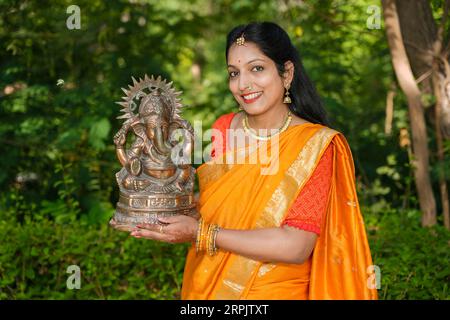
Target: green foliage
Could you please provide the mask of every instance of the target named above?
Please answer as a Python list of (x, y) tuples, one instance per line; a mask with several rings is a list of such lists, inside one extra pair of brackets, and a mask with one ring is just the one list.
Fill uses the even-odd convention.
[[(430, 230), (419, 228), (416, 194), (408, 151), (399, 147), (398, 138), (400, 129), (409, 127), (406, 101), (397, 88), (391, 136), (384, 133), (386, 93), (395, 82), (384, 29), (367, 29), (368, 6), (381, 4), (366, 0), (347, 2), (333, 0), (291, 1), (258, 0), (132, 1), (77, 1), (81, 11), (81, 30), (69, 30), (66, 25), (68, 1), (30, 1), (0, 0), (0, 227), (0, 298), (58, 298), (139, 298), (172, 299), (178, 297), (186, 246), (171, 246), (127, 237), (106, 227), (119, 196), (114, 174), (121, 168), (116, 158), (112, 137), (121, 124), (116, 118), (120, 109), (114, 102), (120, 100), (122, 91), (131, 81), (131, 76), (159, 75), (173, 82), (177, 90), (182, 90), (183, 116), (192, 123), (201, 119), (201, 126), (205, 131), (219, 115), (237, 110), (236, 102), (229, 92), (224, 51), (227, 32), (236, 25), (257, 20), (270, 20), (278, 23), (287, 30), (300, 53), (309, 76), (316, 85), (335, 128), (345, 135), (351, 145), (355, 163), (358, 189), (368, 226), (377, 231), (370, 234), (376, 261), (382, 268), (382, 298), (448, 298), (446, 265), (448, 234), (439, 228)], [(449, 157), (441, 164), (434, 155), (435, 139), (432, 130), (430, 136), (432, 177), (436, 191), (439, 176), (450, 177)], [(81, 290), (69, 290), (65, 288), (66, 268), (72, 264), (80, 265), (83, 277)], [(433, 14), (438, 20), (442, 13), (442, 0), (433, 0)], [(434, 102), (434, 96), (424, 95), (422, 100), (429, 105)], [(450, 141), (445, 141), (446, 155), (450, 153)], [(199, 136), (200, 143), (206, 145), (210, 140)], [(436, 266), (434, 271), (428, 268), (430, 263)]]
[(380, 268), (381, 276), (381, 287), (379, 291), (379, 299), (412, 299), (416, 300), (427, 299), (450, 299), (450, 268), (449, 264), (450, 258), (450, 233), (443, 226), (435, 226), (431, 228), (421, 228), (421, 212), (416, 210), (397, 210), (386, 207), (382, 210), (377, 211), (366, 208), (366, 223), (368, 227), (369, 241), (373, 256), (374, 264)]
[[(4, 209), (5, 199), (2, 198), (0, 216), (0, 287), (0, 299), (179, 299), (187, 245), (175, 246), (131, 237), (126, 233), (116, 231), (104, 224), (100, 226), (93, 226), (84, 221), (73, 220), (69, 222), (47, 218), (48, 209), (29, 211), (21, 224), (15, 218), (14, 209)], [(66, 269), (73, 264), (79, 266), (81, 271), (81, 289), (68, 289), (66, 282), (70, 274)], [(14, 197), (12, 200), (24, 208), (23, 198)], [(57, 204), (53, 204), (52, 210), (58, 211)]]
[[(49, 218), (46, 210), (37, 211), (25, 203), (22, 196), (10, 193), (10, 199), (2, 198), (0, 205), (0, 264), (0, 299), (178, 299), (180, 295), (181, 283), (187, 245), (171, 245), (129, 237), (127, 234), (110, 229), (105, 223), (99, 226), (90, 226), (88, 221), (78, 220), (68, 223)], [(442, 227), (424, 228), (420, 226), (420, 212), (415, 210), (399, 211), (388, 207), (362, 208), (365, 217), (374, 264), (380, 267), (381, 277), (380, 299), (450, 299), (448, 284), (450, 279), (450, 268), (448, 264), (450, 257), (450, 233)], [(73, 264), (81, 268), (81, 289), (67, 289), (66, 282), (69, 276), (66, 269)], [(27, 213), (20, 224), (16, 219), (15, 210), (22, 210)], [(15, 206), (7, 205), (6, 201), (13, 201)]]

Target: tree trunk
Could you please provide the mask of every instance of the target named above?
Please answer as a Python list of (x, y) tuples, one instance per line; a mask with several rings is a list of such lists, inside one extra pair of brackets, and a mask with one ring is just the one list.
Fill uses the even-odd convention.
[[(444, 30), (446, 23), (448, 14), (450, 7), (450, 0), (446, 0), (444, 7), (444, 14), (440, 25), (438, 29), (437, 37), (433, 47), (434, 56), (433, 65), (432, 82), (436, 99), (435, 108), (435, 125), (437, 148), (438, 163), (442, 166), (445, 162), (445, 158), (441, 125), (443, 100), (448, 103), (448, 97), (446, 87), (450, 80), (445, 78), (445, 73), (449, 79), (450, 74), (446, 57), (442, 55)], [(448, 190), (445, 176), (441, 168), (439, 168), (439, 184), (442, 202), (442, 210), (445, 227), (450, 231), (450, 206), (448, 196)], [(440, 66), (443, 62), (442, 72)]]
[[(432, 14), (432, 9), (429, 1), (425, 0), (410, 1), (408, 0), (396, 0), (401, 31), (407, 54), (415, 77), (420, 79), (421, 93), (423, 93), (435, 96), (434, 108), (428, 108), (430, 115), (429, 119), (434, 125), (436, 138), (437, 152), (437, 163), (442, 166), (445, 162), (443, 139), (450, 138), (450, 92), (446, 89), (450, 82), (450, 71), (448, 65), (448, 58), (443, 50), (445, 48), (444, 39), (444, 29), (448, 15), (450, 0), (446, 0), (444, 7), (444, 15), (438, 28)], [(447, 183), (442, 170), (439, 170), (439, 187), (442, 206), (442, 213), (445, 226), (450, 230), (450, 204), (449, 204)], [(429, 99), (430, 107), (433, 101)]]
[(416, 188), (418, 193), (419, 201), (422, 212), (422, 226), (428, 226), (436, 224), (436, 205), (429, 174), (429, 155), (424, 110), (421, 100), (421, 93), (415, 80), (403, 42), (395, 0), (382, 0), (383, 10), (388, 41), (391, 53), (392, 62), (400, 87), (407, 97), (410, 122), (412, 134), (412, 142), (414, 157), (414, 171)]
[[(438, 28), (434, 19), (430, 2), (427, 0), (396, 0), (397, 10), (401, 31), (402, 37), (414, 76), (420, 80), (420, 84), (421, 92), (426, 94), (433, 95), (435, 91), (432, 86), (432, 74), (433, 62), (436, 56), (435, 54), (442, 55), (442, 48), (436, 53), (436, 46), (439, 41), (442, 45), (442, 38), (438, 41)], [(441, 106), (441, 113), (439, 127), (444, 138), (450, 139), (450, 95), (442, 95)], [(429, 119), (433, 124), (436, 118), (432, 115), (433, 108), (429, 108), (430, 112)], [(449, 79), (450, 75), (444, 75), (443, 79)], [(428, 107), (432, 105), (432, 101), (430, 98)], [(444, 57), (447, 61), (449, 57)], [(441, 82), (441, 87), (445, 84)]]
[[(442, 96), (443, 98), (441, 82), (438, 65), (433, 72), (433, 84), (435, 92), (436, 99), (435, 110), (435, 119), (436, 117), (435, 125), (437, 148), (437, 154), (439, 163), (442, 165), (445, 163), (445, 159), (443, 141), (440, 125), (441, 112), (442, 108)], [(448, 195), (448, 190), (446, 181), (442, 166), (439, 170), (439, 188), (441, 196), (443, 218), (445, 227), (450, 231), (450, 205)]]
[(433, 48), (437, 35), (437, 29), (428, 0), (417, 0), (413, 1), (407, 0), (396, 0), (397, 10), (401, 33), (408, 58), (414, 75), (417, 80), (423, 75), (428, 75), (420, 82), (421, 91), (429, 94), (433, 93), (431, 82), (431, 72), (433, 61)]

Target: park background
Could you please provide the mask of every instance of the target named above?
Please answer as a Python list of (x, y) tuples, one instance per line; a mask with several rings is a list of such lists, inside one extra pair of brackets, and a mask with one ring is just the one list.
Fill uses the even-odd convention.
[[(244, 0), (144, 1), (20, 1), (0, 0), (0, 299), (179, 299), (187, 245), (172, 245), (135, 238), (107, 227), (119, 195), (114, 174), (120, 169), (112, 138), (120, 126), (118, 101), (123, 94), (121, 88), (131, 84), (131, 76), (160, 75), (182, 91), (183, 117), (192, 122), (201, 120), (206, 131), (220, 114), (237, 111), (237, 105), (228, 89), (224, 50), (226, 35), (233, 26), (253, 21), (273, 21), (284, 27), (299, 50), (307, 71), (316, 85), (335, 128), (345, 135), (352, 149), (356, 170), (357, 190), (375, 265), (379, 267), (381, 278), (379, 299), (450, 299), (450, 233), (446, 226), (441, 184), (450, 180), (450, 139), (436, 135), (436, 97), (428, 91), (421, 95), (421, 107), (425, 115), (429, 161), (428, 171), (436, 206), (433, 219), (425, 219), (416, 184), (409, 112), (410, 102), (399, 84), (394, 68), (380, 1), (297, 0), (257, 1)], [(411, 1), (410, 20), (419, 25), (426, 12), (438, 27), (445, 12), (444, 1), (418, 1)], [(69, 265), (78, 265), (81, 271), (81, 288), (72, 290), (67, 287)], [(80, 29), (68, 29), (66, 22), (73, 12), (66, 9), (74, 3), (80, 8)], [(449, 43), (448, 22), (444, 21), (444, 46)], [(406, 5), (404, 0), (397, 0), (397, 5)], [(445, 157), (437, 156), (440, 147)]]

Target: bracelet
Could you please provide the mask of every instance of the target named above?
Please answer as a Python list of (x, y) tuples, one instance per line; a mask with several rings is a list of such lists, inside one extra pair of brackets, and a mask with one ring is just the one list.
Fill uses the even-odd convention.
[(196, 251), (197, 253), (201, 251), (202, 249), (201, 245), (202, 235), (204, 227), (204, 222), (203, 218), (200, 218), (198, 222), (197, 236), (196, 239)]
[(216, 241), (217, 235), (220, 229), (221, 228), (217, 225), (216, 224), (215, 229), (213, 240), (213, 255), (217, 253), (218, 249), (216, 245)]
[(209, 231), (208, 242), (207, 252), (210, 256), (214, 256), (217, 252), (216, 242), (215, 244), (217, 234), (219, 230), (219, 228), (217, 224), (212, 224), (214, 225), (210, 225)]
[(209, 226), (208, 224), (208, 233), (206, 235), (207, 242), (206, 243), (206, 253), (212, 256), (211, 251), (212, 242), (212, 238), (211, 236), (213, 231), (214, 225), (210, 224)]
[(201, 230), (199, 245), (199, 252), (204, 251), (205, 251), (206, 241), (207, 241), (207, 237), (206, 237), (208, 229), (208, 225), (203, 221), (202, 232)]
[(206, 224), (202, 218), (200, 218), (198, 224), (197, 234), (196, 239), (196, 253), (203, 252), (201, 251), (206, 251), (208, 255), (212, 256), (216, 254), (218, 250), (216, 246), (216, 240), (217, 234), (220, 228), (217, 224)]

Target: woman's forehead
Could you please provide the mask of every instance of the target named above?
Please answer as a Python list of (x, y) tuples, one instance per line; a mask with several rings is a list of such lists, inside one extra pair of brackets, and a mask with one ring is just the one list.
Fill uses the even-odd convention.
[(268, 60), (268, 59), (257, 46), (253, 43), (248, 42), (243, 45), (237, 45), (235, 44), (231, 46), (228, 55), (228, 66), (233, 66), (237, 67), (238, 66), (247, 64), (255, 60), (260, 60), (264, 61)]

